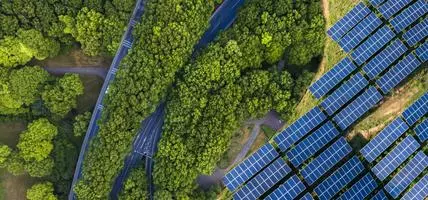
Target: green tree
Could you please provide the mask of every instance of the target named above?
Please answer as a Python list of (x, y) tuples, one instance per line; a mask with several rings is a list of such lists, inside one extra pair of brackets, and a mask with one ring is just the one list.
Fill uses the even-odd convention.
[(22, 158), (18, 153), (13, 151), (10, 156), (6, 163), (6, 168), (8, 172), (16, 176), (21, 175), (25, 173), (25, 167), (24, 169), (25, 162)]
[(77, 115), (74, 120), (75, 120), (73, 126), (73, 132), (75, 137), (79, 137), (85, 134), (87, 129), (91, 118), (91, 112), (85, 112), (85, 113)]
[(57, 200), (57, 198), (54, 194), (54, 191), (53, 184), (49, 182), (43, 182), (45, 183), (40, 183), (33, 185), (29, 190), (28, 188), (26, 196), (28, 200)]
[(11, 154), (12, 152), (11, 148), (9, 146), (5, 145), (0, 145), (0, 167), (5, 167), (6, 162)]
[(139, 167), (133, 169), (124, 183), (124, 187), (119, 195), (119, 200), (142, 200), (149, 199), (147, 188), (148, 188), (147, 178), (145, 173), (145, 169), (143, 167)]
[(54, 166), (54, 162), (52, 158), (49, 157), (40, 161), (34, 161), (26, 162), (24, 167), (26, 171), (32, 177), (44, 177), (50, 175), (52, 171)]

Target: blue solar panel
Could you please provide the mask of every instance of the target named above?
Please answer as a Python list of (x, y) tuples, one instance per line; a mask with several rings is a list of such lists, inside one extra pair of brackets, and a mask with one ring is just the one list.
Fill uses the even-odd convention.
[(401, 142), (389, 153), (377, 164), (371, 169), (374, 174), (382, 181), (386, 178), (414, 152), (420, 147), (419, 143), (411, 136), (408, 136)]
[(271, 164), (262, 171), (255, 177), (251, 180), (233, 195), (235, 200), (246, 199), (256, 199), (259, 197), (273, 186), (288, 174), (292, 171), (288, 166), (283, 159), (279, 158)]
[(381, 190), (372, 198), (370, 199), (373, 200), (388, 200), (388, 198), (385, 194), (383, 190)]
[(312, 156), (324, 146), (331, 141), (338, 135), (340, 134), (339, 132), (329, 120), (328, 122), (315, 131), (289, 151), (287, 152), (287, 156), (293, 165), (297, 167)]
[(356, 49), (351, 53), (351, 57), (360, 65), (361, 65), (365, 62), (392, 39), (394, 36), (395, 38), (395, 33), (386, 25), (378, 30), (377, 30), (377, 31), (365, 41)]
[(400, 118), (397, 118), (386, 127), (378, 134), (367, 144), (360, 150), (360, 152), (367, 161), (371, 163), (399, 138), (404, 133), (409, 129), (408, 125)]
[(302, 183), (296, 175), (293, 175), (293, 176), (283, 183), (280, 187), (275, 190), (268, 196), (264, 199), (270, 200), (287, 199), (293, 199), (295, 198), (302, 192), (306, 189), (305, 185)]
[(310, 185), (314, 184), (317, 179), (319, 178), (330, 169), (343, 158), (351, 152), (352, 150), (351, 146), (349, 145), (343, 137), (339, 139), (327, 149), (323, 152), (311, 162), (307, 166), (301, 170), (301, 174), (304, 178)]
[(338, 169), (315, 188), (315, 190), (320, 200), (326, 199), (330, 199), (364, 170), (364, 166), (358, 159), (355, 155), (353, 158), (348, 161)]
[(374, 178), (368, 173), (343, 194), (341, 195), (339, 199), (347, 200), (358, 199), (365, 199), (372, 191), (376, 189), (378, 185), (377, 184)]
[(421, 63), (413, 54), (409, 54), (395, 66), (393, 67), (379, 79), (375, 82), (380, 88), (384, 94), (386, 94), (396, 86), (408, 76), (416, 69), (421, 65)]
[(340, 20), (327, 31), (328, 35), (334, 40), (337, 41), (350, 30), (360, 21), (371, 12), (369, 8), (363, 3), (362, 2), (357, 5), (350, 11)]
[(423, 172), (426, 167), (427, 169), (428, 163), (428, 157), (422, 152), (418, 152), (414, 158), (400, 171), (392, 179), (384, 188), (393, 198), (397, 198), (410, 184), (419, 174)]
[(370, 4), (376, 7), (381, 5), (385, 0), (371, 0), (368, 2), (372, 3)]
[(355, 27), (342, 38), (338, 43), (342, 48), (345, 52), (349, 52), (357, 46), (368, 36), (378, 27), (382, 24), (382, 21), (373, 13), (371, 13), (364, 19)]
[(408, 124), (412, 125), (416, 123), (421, 117), (428, 113), (428, 92), (427, 92), (409, 107), (404, 111), (402, 115)]
[(428, 59), (428, 42), (425, 42), (425, 43), (416, 49), (416, 54), (420, 59), (421, 60), (424, 62), (426, 62)]
[(418, 0), (418, 1), (407, 8), (393, 19), (390, 22), (391, 24), (397, 32), (400, 32), (409, 26), (414, 22), (420, 17), (427, 13), (428, 9), (428, 4), (424, 1), (426, 0)]
[(318, 107), (314, 107), (313, 109), (308, 112), (303, 116), (296, 121), (274, 138), (274, 140), (278, 145), (280, 149), (284, 152), (296, 142), (307, 134), (313, 129), (322, 123), (327, 118)]
[(387, 19), (391, 18), (391, 17), (402, 9), (413, 0), (388, 0), (386, 3), (379, 7), (379, 12)]
[(427, 197), (428, 195), (428, 175), (425, 175), (422, 179), (417, 182), (401, 199), (404, 200), (412, 200), (423, 199)]
[(323, 96), (325, 95), (331, 90), (339, 83), (357, 68), (352, 62), (349, 58), (344, 58), (329, 71), (325, 74), (318, 80), (309, 87), (309, 89), (314, 96), (319, 99)]
[(314, 199), (310, 193), (306, 193), (306, 194), (302, 196), (303, 197), (299, 199), (301, 200), (313, 200)]
[(428, 35), (428, 18), (425, 18), (424, 20), (416, 25), (404, 34), (403, 33), (403, 37), (407, 42), (410, 46), (414, 46)]
[(405, 53), (408, 49), (401, 41), (397, 39), (390, 45), (383, 50), (370, 61), (362, 68), (363, 70), (371, 80), (373, 80), (383, 71), (388, 68), (391, 64)]
[(334, 120), (339, 126), (342, 130), (344, 130), (357, 120), (359, 118), (383, 98), (381, 94), (373, 87), (371, 87), (358, 97), (351, 103), (347, 105), (344, 109), (334, 116)]
[(421, 142), (423, 142), (427, 141), (428, 137), (428, 119), (426, 119), (418, 125), (414, 130), (415, 130), (417, 136)]
[(223, 180), (224, 183), (229, 190), (232, 191), (236, 190), (239, 186), (248, 180), (269, 163), (280, 155), (278, 153), (271, 144), (266, 144), (259, 149), (244, 161), (237, 166), (228, 173), (225, 176)]
[(321, 105), (330, 116), (331, 116), (338, 110), (348, 102), (356, 95), (367, 86), (369, 82), (367, 80), (361, 73), (357, 73), (346, 82), (343, 84), (329, 96), (321, 103)]

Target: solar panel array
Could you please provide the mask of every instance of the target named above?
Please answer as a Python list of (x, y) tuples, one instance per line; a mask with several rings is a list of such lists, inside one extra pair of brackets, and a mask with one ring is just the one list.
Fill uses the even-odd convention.
[(309, 89), (314, 96), (319, 99), (323, 96), (325, 95), (344, 79), (355, 70), (357, 69), (357, 66), (348, 58), (344, 58), (329, 71), (325, 74), (318, 80), (309, 87)]
[(350, 11), (340, 20), (327, 31), (328, 35), (334, 40), (337, 41), (341, 38), (359, 22), (366, 16), (371, 12), (370, 10), (365, 4), (361, 2)]
[(367, 17), (366, 17), (356, 26), (341, 39), (338, 43), (342, 48), (345, 52), (349, 52), (357, 46), (368, 36), (378, 27), (382, 24), (382, 22), (376, 15), (376, 14), (371, 12)]
[(428, 113), (428, 92), (427, 92), (409, 107), (404, 111), (402, 115), (408, 124), (412, 125), (416, 123), (421, 117)]
[(428, 195), (428, 175), (424, 175), (422, 179), (417, 182), (401, 199), (404, 200), (408, 200), (423, 199), (427, 197)]
[(339, 139), (327, 149), (323, 152), (311, 162), (307, 166), (301, 170), (301, 174), (304, 178), (310, 185), (314, 184), (317, 179), (319, 178), (330, 169), (343, 158), (351, 152), (352, 150), (351, 146), (349, 145), (343, 137)]
[(393, 15), (397, 13), (401, 10), (413, 0), (388, 0), (386, 3), (379, 7), (379, 11), (382, 15), (384, 17), (387, 19), (391, 18)]
[(373, 87), (370, 87), (370, 88), (345, 107), (345, 108), (333, 117), (334, 121), (338, 124), (341, 129), (344, 130), (348, 127), (365, 113), (384, 97)]
[(409, 26), (419, 18), (426, 14), (428, 10), (428, 6), (425, 0), (418, 0), (417, 2), (411, 5), (390, 21), (391, 24), (397, 32), (400, 32)]
[(365, 199), (370, 193), (376, 189), (378, 185), (377, 185), (376, 181), (371, 174), (368, 173), (343, 194), (341, 195), (339, 199), (347, 200), (356, 199)]
[(318, 196), (320, 200), (326, 199), (330, 199), (364, 170), (364, 165), (360, 162), (356, 156), (354, 156), (321, 183), (314, 190)]
[(370, 4), (376, 7), (380, 6), (385, 0), (370, 0), (370, 2), (369, 0)]
[(307, 188), (305, 186), (296, 175), (293, 175), (278, 188), (265, 198), (267, 200), (289, 199), (293, 199), (295, 198), (302, 192)]
[(393, 67), (378, 80), (377, 79), (376, 83), (380, 88), (384, 94), (386, 94), (392, 89), (396, 86), (421, 65), (421, 63), (413, 54), (409, 54), (395, 66)]
[(428, 137), (428, 119), (425, 119), (424, 121), (419, 124), (419, 125), (414, 128), (415, 131), (417, 136), (421, 142), (423, 142), (427, 141)]
[(397, 118), (386, 127), (378, 134), (367, 144), (360, 150), (360, 152), (367, 161), (371, 163), (399, 138), (404, 133), (409, 129), (408, 125), (400, 118)]
[(313, 133), (299, 143), (293, 148), (287, 152), (287, 156), (293, 165), (293, 166), (297, 167), (301, 165), (301, 164), (312, 156), (336, 137), (340, 134), (338, 130), (334, 127), (332, 122), (328, 121), (327, 123), (322, 126)]
[(306, 135), (313, 129), (326, 120), (327, 117), (323, 113), (317, 106), (300, 118), (287, 128), (274, 138), (274, 140), (278, 145), (280, 149), (284, 152), (296, 142), (300, 139)]
[(384, 49), (377, 55), (371, 60), (362, 68), (366, 75), (372, 80), (374, 80), (380, 73), (386, 69), (395, 61), (405, 53), (408, 49), (401, 41), (397, 39)]
[(395, 37), (395, 34), (388, 26), (384, 25), (383, 27), (378, 30), (351, 53), (351, 57), (360, 65), (361, 65), (365, 62), (392, 39), (393, 38)]
[(419, 42), (423, 40), (428, 34), (428, 18), (425, 18), (425, 19), (416, 25), (404, 34), (403, 33), (403, 37), (411, 47), (415, 45)]
[(377, 194), (370, 199), (372, 200), (388, 200), (388, 198), (384, 192), (385, 191), (381, 190), (377, 193), (375, 193)]
[(321, 105), (327, 113), (331, 116), (354, 97), (356, 95), (368, 85), (369, 83), (365, 77), (360, 73), (357, 73), (346, 82), (343, 84), (323, 101)]
[(428, 59), (428, 42), (425, 42), (425, 43), (421, 45), (421, 46), (416, 49), (416, 51), (415, 51), (417, 56), (424, 62), (426, 62)]
[(262, 171), (255, 177), (251, 180), (233, 195), (235, 200), (248, 199), (257, 199), (270, 188), (292, 171), (288, 166), (283, 159), (279, 158), (276, 160)]
[(302, 200), (313, 200), (313, 198), (311, 194), (307, 193), (301, 198), (299, 199)]
[(398, 172), (398, 174), (393, 177), (391, 181), (386, 184), (384, 188), (393, 198), (397, 198), (411, 183), (418, 175), (424, 171), (424, 170), (428, 165), (428, 157), (422, 152), (418, 152), (415, 156), (402, 170)]
[(371, 171), (382, 181), (386, 178), (413, 153), (420, 147), (419, 143), (411, 136), (408, 136), (401, 142), (390, 152), (377, 164), (373, 167), (372, 167)]
[(223, 180), (224, 183), (229, 190), (232, 191), (236, 190), (240, 185), (247, 181), (259, 171), (277, 157), (280, 155), (274, 148), (271, 144), (266, 144), (259, 149), (244, 161), (237, 166), (228, 173), (225, 176)]

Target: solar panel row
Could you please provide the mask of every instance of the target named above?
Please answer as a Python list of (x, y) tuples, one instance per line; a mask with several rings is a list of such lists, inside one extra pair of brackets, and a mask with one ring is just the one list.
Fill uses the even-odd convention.
[(360, 152), (367, 161), (371, 163), (399, 138), (404, 133), (409, 129), (409, 127), (401, 118), (397, 118), (386, 127), (378, 134), (367, 144), (360, 150)]
[(391, 18), (393, 15), (397, 13), (401, 10), (408, 4), (413, 0), (388, 0), (386, 3), (379, 7), (379, 12), (387, 19)]
[(307, 193), (301, 198), (299, 199), (302, 200), (313, 200), (313, 198), (311, 194)]
[(419, 18), (426, 14), (428, 10), (428, 5), (425, 0), (418, 0), (418, 1), (407, 8), (393, 19), (390, 22), (391, 24), (397, 32), (400, 32), (409, 26)]
[(422, 179), (417, 182), (402, 198), (402, 200), (410, 200), (425, 199), (427, 196), (428, 198), (428, 175), (425, 175)]
[(424, 153), (420, 151), (415, 156), (402, 170), (398, 172), (398, 174), (394, 176), (392, 180), (386, 184), (385, 189), (393, 198), (397, 198), (411, 183), (419, 174), (423, 172), (426, 167), (428, 166), (428, 158)]
[(404, 111), (402, 115), (408, 124), (412, 125), (416, 123), (421, 117), (428, 113), (428, 92), (427, 92), (409, 107)]
[(361, 65), (365, 62), (379, 50), (391, 40), (395, 37), (395, 33), (386, 25), (383, 26), (383, 27), (378, 30), (351, 53), (351, 57), (360, 65)]
[(258, 198), (264, 193), (268, 190), (289, 173), (292, 171), (288, 166), (283, 159), (279, 158), (276, 160), (262, 171), (256, 176), (252, 179), (243, 187), (239, 190), (233, 195), (235, 200), (240, 200), (244, 199), (253, 200)]
[(385, 0), (370, 0), (371, 5), (375, 6), (376, 7), (380, 6)]
[(330, 28), (327, 32), (330, 37), (334, 40), (337, 41), (350, 30), (360, 21), (371, 12), (369, 8), (363, 3), (362, 2), (357, 5), (350, 11), (340, 20)]
[(320, 200), (330, 199), (364, 170), (364, 166), (358, 159), (356, 156), (354, 156), (321, 183), (314, 190), (318, 196)]
[(378, 27), (382, 24), (382, 21), (377, 17), (375, 13), (371, 13), (365, 18), (356, 26), (341, 39), (338, 43), (342, 48), (345, 52), (349, 52), (357, 46), (368, 36)]
[(343, 84), (329, 96), (321, 103), (321, 105), (329, 115), (330, 116), (334, 116), (332, 115), (348, 102), (356, 95), (368, 85), (369, 83), (365, 77), (360, 73), (357, 73), (346, 82)]
[(428, 34), (428, 18), (425, 18), (425, 19), (416, 25), (404, 34), (403, 33), (403, 37), (411, 47), (415, 45), (419, 42), (423, 40)]
[(223, 181), (226, 187), (231, 191), (235, 190), (242, 184), (248, 180), (273, 160), (280, 155), (278, 153), (271, 144), (266, 144), (259, 149), (249, 157), (237, 166), (224, 176)]
[(275, 137), (274, 140), (278, 145), (280, 149), (284, 152), (296, 142), (307, 134), (313, 129), (319, 125), (328, 118), (323, 113), (318, 107), (314, 107), (313, 109), (308, 112)]
[(413, 54), (409, 54), (395, 66), (393, 67), (379, 79), (375, 82), (380, 88), (384, 94), (386, 94), (396, 86), (415, 70), (421, 65), (421, 63)]
[(295, 198), (302, 192), (306, 189), (305, 185), (299, 179), (296, 175), (293, 175), (278, 188), (271, 193), (271, 194), (264, 199), (269, 200), (288, 199), (293, 199)]
[(416, 49), (416, 54), (420, 59), (421, 61), (426, 62), (428, 59), (428, 42), (425, 42), (425, 43), (421, 45), (421, 46)]
[(417, 126), (416, 126), (414, 130), (415, 130), (417, 136), (421, 142), (423, 142), (427, 141), (428, 137), (428, 119), (426, 119), (422, 122)]
[(408, 136), (401, 142), (390, 152), (378, 163), (370, 170), (382, 181), (386, 178), (397, 168), (413, 153), (420, 147), (419, 143), (411, 136)]
[(329, 71), (325, 74), (318, 80), (309, 87), (309, 89), (314, 96), (319, 99), (325, 95), (331, 90), (339, 83), (355, 70), (356, 70), (357, 66), (354, 65), (350, 59), (346, 57), (346, 58), (343, 59), (337, 64)]
[(383, 190), (380, 190), (376, 195), (371, 198), (371, 200), (388, 200), (388, 198), (384, 192)]
[(313, 133), (299, 143), (293, 148), (287, 152), (287, 156), (293, 165), (296, 167), (300, 166), (301, 164), (312, 156), (328, 143), (334, 139), (334, 138), (340, 134), (338, 130), (334, 126), (332, 122), (328, 121), (327, 123), (322, 126)]
[(343, 194), (341, 195), (339, 199), (347, 200), (358, 199), (362, 200), (366, 198), (370, 193), (376, 189), (378, 185), (377, 185), (376, 181), (372, 176), (372, 175), (368, 173)]
[(365, 113), (384, 97), (373, 87), (371, 87), (358, 97), (351, 103), (347, 105), (344, 109), (334, 116), (334, 120), (339, 126), (342, 130), (344, 130), (348, 127)]
[(398, 38), (394, 42), (383, 50), (371, 60), (362, 68), (363, 70), (371, 80), (373, 80), (383, 71), (388, 68), (391, 64), (405, 53), (408, 49)]
[(339, 139), (327, 149), (323, 152), (311, 162), (307, 166), (301, 170), (301, 174), (304, 178), (310, 185), (314, 184), (316, 180), (333, 167), (338, 162), (352, 151), (351, 147), (342, 136), (340, 139)]

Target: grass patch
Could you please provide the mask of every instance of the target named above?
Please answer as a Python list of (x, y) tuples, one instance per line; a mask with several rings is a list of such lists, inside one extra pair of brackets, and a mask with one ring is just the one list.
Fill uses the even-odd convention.
[(261, 129), (266, 137), (268, 139), (272, 138), (276, 133), (276, 131), (270, 127), (264, 124), (262, 124), (261, 127)]
[(224, 169), (228, 168), (232, 163), (237, 155), (238, 155), (245, 143), (248, 139), (252, 126), (246, 126), (235, 132), (231, 140), (231, 144), (229, 145), (229, 149), (225, 152), (220, 160), (217, 165), (219, 168)]

